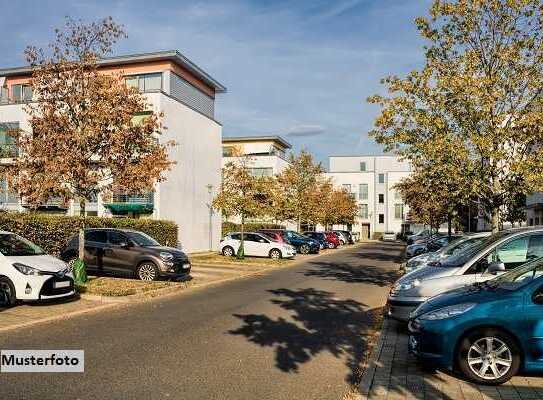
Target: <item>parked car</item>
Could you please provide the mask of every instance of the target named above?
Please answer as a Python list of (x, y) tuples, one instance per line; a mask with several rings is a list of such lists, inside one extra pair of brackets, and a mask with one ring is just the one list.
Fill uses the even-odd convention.
[[(189, 277), (191, 266), (189, 258), (181, 250), (160, 245), (155, 239), (142, 232), (131, 230), (107, 228), (85, 229), (85, 253), (84, 260), (89, 272), (130, 275), (134, 275), (141, 280), (151, 281), (161, 278), (168, 278), (185, 279)], [(61, 251), (61, 258), (68, 263), (73, 263), (78, 257), (79, 238), (77, 233), (68, 242)]]
[(414, 234), (410, 235), (407, 236), (407, 243), (408, 245), (413, 244), (416, 240), (420, 239), (425, 238), (431, 235), (431, 231), (427, 229), (424, 229)]
[(283, 243), (287, 243), (286, 239), (283, 236), (281, 232), (275, 231), (273, 231), (269, 230), (271, 231), (266, 231), (265, 234), (266, 235), (272, 239), (277, 242)]
[(385, 241), (396, 241), (396, 233), (392, 231), (387, 231), (383, 233), (382, 240)]
[(434, 252), (447, 245), (450, 241), (455, 240), (460, 238), (462, 236), (455, 235), (450, 237), (438, 235), (433, 237), (426, 242), (425, 240), (417, 241), (413, 244), (407, 246), (406, 251), (406, 257), (409, 258), (429, 252)]
[(342, 245), (349, 244), (353, 244), (354, 242), (351, 234), (349, 231), (341, 230), (334, 230), (339, 236), (340, 241)]
[(430, 298), (437, 295), (456, 288), (493, 279), (495, 275), (522, 265), (527, 262), (543, 255), (543, 228), (517, 228), (496, 233), (486, 238), (477, 244), (468, 248), (464, 251), (439, 261), (430, 263), (424, 267), (406, 274), (397, 281), (390, 292), (387, 303), (387, 313), (390, 317), (406, 322), (411, 311)]
[(295, 247), (297, 253), (305, 254), (314, 253), (318, 253), (320, 249), (320, 245), (318, 241), (302, 235), (290, 230), (274, 229), (263, 229), (258, 231), (258, 232), (266, 234), (275, 232), (280, 234), (286, 242), (290, 244)]
[[(409, 324), (409, 350), (425, 362), (449, 369), (456, 367), (469, 379), (480, 384), (500, 384), (506, 382), (520, 370), (530, 373), (543, 371), (543, 259), (540, 258), (503, 274), (496, 278), (482, 283), (481, 282), (434, 297), (421, 305), (413, 312)], [(538, 244), (540, 249), (543, 242), (542, 235), (530, 237), (530, 241)]]
[(324, 232), (306, 231), (307, 232), (303, 232), (303, 235), (318, 241), (320, 246), (320, 250), (327, 248), (328, 248), (328, 244), (325, 233)]
[(340, 246), (341, 242), (340, 241), (337, 233), (330, 231), (325, 231), (328, 248), (333, 249), (334, 249)]
[(48, 300), (69, 297), (75, 295), (74, 279), (68, 265), (63, 261), (44, 252), (40, 247), (20, 236), (10, 232), (0, 231), (0, 298), (4, 306), (13, 306), (20, 300), (25, 301)]
[(490, 236), (491, 232), (482, 232), (480, 233), (468, 234), (450, 242), (449, 244), (434, 252), (427, 252), (409, 259), (403, 266), (404, 271), (408, 273), (412, 271), (423, 267), (432, 262), (436, 262), (458, 253), (465, 250), (466, 248), (476, 244), (486, 237)]
[[(244, 254), (249, 256), (264, 257), (268, 257), (273, 259), (292, 258), (296, 255), (296, 249), (290, 244), (273, 240), (271, 237), (262, 233), (254, 232), (248, 232), (243, 234), (244, 240)], [(233, 232), (225, 236), (220, 242), (219, 251), (225, 256), (235, 256), (240, 248), (241, 242), (241, 233), (237, 232)]]

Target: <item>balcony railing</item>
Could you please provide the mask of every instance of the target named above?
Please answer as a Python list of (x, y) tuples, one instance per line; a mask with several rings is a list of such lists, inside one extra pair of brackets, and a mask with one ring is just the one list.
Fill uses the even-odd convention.
[(16, 145), (14, 144), (0, 144), (0, 158), (14, 158), (18, 156), (18, 149)]
[(131, 213), (136, 214), (149, 214), (153, 212), (154, 206), (154, 192), (150, 192), (145, 194), (133, 194), (113, 193), (112, 202), (104, 204), (115, 215), (130, 215)]
[(154, 204), (154, 192), (149, 192), (151, 193), (134, 195), (128, 194), (124, 194), (118, 193), (113, 195), (112, 203), (118, 203), (141, 204)]

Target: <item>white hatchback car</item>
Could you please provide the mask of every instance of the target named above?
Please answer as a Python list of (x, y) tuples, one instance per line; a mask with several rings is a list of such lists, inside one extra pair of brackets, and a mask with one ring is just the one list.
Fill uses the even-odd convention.
[[(270, 237), (262, 233), (248, 232), (244, 234), (244, 254), (249, 256), (268, 257), (275, 259), (286, 258), (293, 258), (296, 254), (296, 250), (292, 245), (275, 241)], [(221, 241), (219, 251), (226, 256), (235, 256), (237, 253), (241, 243), (241, 233), (237, 232), (233, 232), (225, 236)]]
[(389, 231), (387, 231), (383, 233), (382, 240), (385, 241), (396, 241), (397, 237), (395, 232)]
[(52, 299), (73, 296), (75, 292), (73, 276), (67, 264), (58, 258), (48, 255), (38, 246), (20, 236), (10, 232), (0, 231), (0, 302), (12, 307), (19, 300), (28, 301)]

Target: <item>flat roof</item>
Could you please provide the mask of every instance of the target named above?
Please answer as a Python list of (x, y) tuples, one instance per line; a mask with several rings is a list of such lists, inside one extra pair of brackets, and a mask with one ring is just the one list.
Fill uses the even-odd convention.
[(265, 141), (270, 141), (275, 142), (281, 144), (284, 148), (289, 149), (293, 146), (281, 137), (276, 135), (265, 135), (263, 136), (249, 136), (227, 137), (222, 137), (222, 143), (248, 142)]
[[(185, 68), (207, 84), (214, 88), (217, 93), (223, 93), (227, 91), (226, 87), (214, 79), (207, 73), (177, 50), (164, 51), (117, 56), (104, 58), (98, 61), (98, 66), (107, 66), (129, 64), (141, 62), (169, 60)], [(0, 69), (0, 76), (29, 75), (32, 71), (32, 66), (24, 66), (22, 67), (8, 68)]]

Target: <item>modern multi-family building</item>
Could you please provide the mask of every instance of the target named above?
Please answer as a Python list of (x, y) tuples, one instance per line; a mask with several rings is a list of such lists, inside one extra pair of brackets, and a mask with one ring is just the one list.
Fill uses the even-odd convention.
[(235, 161), (240, 157), (247, 157), (252, 174), (256, 176), (271, 176), (276, 175), (283, 171), (288, 165), (287, 156), (286, 152), (291, 149), (291, 145), (279, 136), (248, 136), (246, 137), (223, 137), (222, 144), (223, 166), (230, 162)]
[[(166, 176), (166, 181), (156, 185), (154, 192), (136, 196), (117, 193), (109, 201), (99, 198), (87, 207), (88, 215), (146, 217), (175, 221), (179, 227), (179, 241), (188, 252), (216, 248), (221, 232), (221, 217), (211, 209), (210, 204), (213, 195), (219, 189), (221, 181), (221, 151), (222, 125), (215, 120), (215, 96), (226, 91), (225, 87), (176, 50), (152, 53), (131, 55), (108, 58), (99, 61), (99, 70), (104, 73), (120, 73), (124, 75), (127, 85), (138, 87), (150, 105), (150, 110), (164, 114), (162, 122), (166, 128), (158, 140), (166, 142), (174, 139), (176, 145), (169, 150), (170, 160), (177, 162)], [(32, 102), (31, 67), (0, 69), (0, 162), (8, 162), (18, 153), (6, 132), (9, 128), (18, 128), (27, 131), (31, 130), (24, 107), (25, 103)], [(24, 201), (6, 187), (4, 179), (0, 185), (0, 209), (23, 211), (27, 209)], [(42, 210), (69, 214), (79, 214), (78, 206), (53, 200), (43, 205)]]
[(376, 232), (392, 231), (399, 233), (408, 228), (407, 214), (408, 210), (399, 193), (393, 186), (411, 173), (411, 166), (408, 162), (399, 160), (397, 156), (381, 155), (379, 156), (329, 156), (329, 171), (327, 175), (332, 181), (335, 187), (344, 188), (357, 200), (359, 211), (354, 224), (351, 228), (353, 232), (360, 232), (362, 239), (365, 235), (370, 236)]

